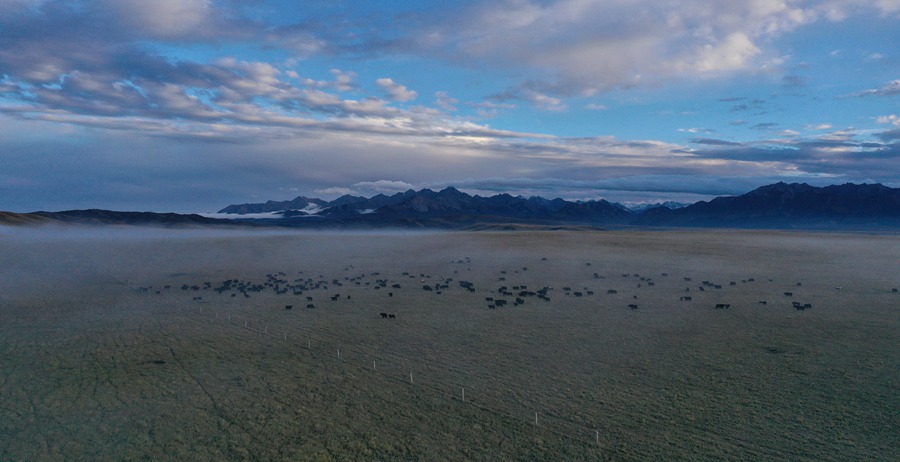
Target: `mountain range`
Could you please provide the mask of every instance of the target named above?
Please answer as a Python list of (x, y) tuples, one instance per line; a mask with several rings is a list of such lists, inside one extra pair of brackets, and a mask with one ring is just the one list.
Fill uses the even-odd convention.
[(281, 203), (274, 203), (230, 205), (219, 211), (220, 214), (244, 214), (275, 213), (278, 218), (272, 219), (300, 222), (320, 221), (345, 224), (364, 223), (380, 225), (402, 222), (428, 224), (439, 226), (453, 224), (463, 225), (488, 222), (566, 223), (591, 224), (598, 223), (618, 225), (626, 224), (632, 219), (632, 213), (622, 206), (603, 200), (598, 201), (574, 202), (557, 199), (550, 200), (539, 197), (526, 198), (503, 194), (487, 197), (469, 195), (449, 186), (438, 192), (427, 189), (418, 191), (410, 190), (390, 196), (380, 194), (369, 198), (346, 195), (330, 202), (302, 197)]
[(230, 205), (220, 210), (217, 218), (195, 215), (89, 210), (54, 212), (36, 212), (29, 214), (0, 213), (0, 224), (21, 224), (54, 222), (103, 223), (166, 226), (211, 226), (215, 225), (335, 228), (378, 228), (393, 227), (416, 228), (479, 229), (502, 226), (579, 227), (716, 227), (794, 229), (900, 229), (900, 188), (892, 188), (877, 184), (849, 184), (821, 187), (784, 182), (761, 187), (740, 196), (725, 196), (680, 207), (672, 202), (632, 209), (604, 200), (572, 201), (500, 194), (488, 197), (467, 194), (451, 187), (438, 191), (428, 189), (412, 190), (388, 196), (381, 194), (369, 198), (346, 195), (332, 201), (300, 196), (292, 200)]

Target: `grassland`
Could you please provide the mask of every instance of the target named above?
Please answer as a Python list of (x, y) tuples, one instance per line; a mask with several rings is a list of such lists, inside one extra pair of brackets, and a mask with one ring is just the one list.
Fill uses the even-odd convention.
[[(293, 233), (111, 230), (49, 231), (0, 229), (0, 460), (900, 460), (900, 293), (900, 238), (893, 235), (839, 234), (753, 231), (369, 233)], [(547, 300), (526, 293), (544, 289)], [(791, 303), (811, 304), (811, 309), (796, 310)]]

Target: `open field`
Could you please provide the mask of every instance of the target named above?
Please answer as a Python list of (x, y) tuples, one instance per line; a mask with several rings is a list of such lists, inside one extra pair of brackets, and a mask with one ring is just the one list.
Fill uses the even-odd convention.
[(594, 232), (292, 233), (82, 229), (0, 229), (0, 460), (900, 460), (900, 292), (900, 236), (748, 231)]

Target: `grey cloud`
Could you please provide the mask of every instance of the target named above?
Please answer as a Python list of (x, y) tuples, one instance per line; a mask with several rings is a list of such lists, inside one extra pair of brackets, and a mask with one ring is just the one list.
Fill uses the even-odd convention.
[(880, 140), (887, 142), (896, 141), (900, 140), (900, 128), (896, 128), (898, 129), (893, 129), (882, 132), (876, 135)]
[(782, 78), (782, 86), (789, 88), (796, 88), (805, 87), (807, 84), (806, 80), (803, 77), (794, 75), (789, 75)]
[(514, 195), (538, 195), (548, 198), (560, 197), (566, 199), (595, 199), (604, 198), (615, 201), (627, 201), (639, 199), (654, 198), (669, 200), (676, 198), (692, 201), (707, 199), (718, 196), (743, 194), (760, 186), (784, 180), (797, 181), (796, 179), (782, 176), (730, 177), (699, 177), (691, 175), (642, 175), (638, 174), (597, 180), (577, 180), (561, 178), (500, 178), (496, 177), (460, 180), (446, 183), (467, 191), (477, 191), (488, 194), (509, 192)]
[(772, 140), (763, 140), (738, 146), (708, 144), (708, 148), (696, 150), (691, 153), (700, 158), (759, 164), (769, 163), (783, 166), (784, 171), (804, 172), (808, 175), (816, 175), (826, 178), (837, 179), (842, 178), (846, 181), (860, 180), (870, 178), (879, 178), (885, 182), (897, 181), (900, 176), (900, 172), (885, 168), (885, 161), (900, 157), (900, 143), (889, 144), (893, 135), (900, 138), (900, 134), (889, 131), (875, 134), (875, 138), (884, 139), (885, 143), (855, 141), (852, 136), (839, 132), (808, 139), (804, 138)]
[(777, 148), (768, 148), (752, 146), (746, 146), (732, 147), (729, 146), (717, 149), (713, 148), (697, 150), (693, 153), (699, 158), (759, 163), (757, 162), (776, 162), (790, 164), (810, 155), (810, 153), (797, 149)]
[(780, 125), (777, 123), (769, 122), (765, 122), (763, 123), (758, 123), (750, 127), (751, 128), (757, 130), (765, 131), (774, 129), (778, 127)]
[(696, 144), (710, 145), (719, 146), (739, 146), (744, 145), (741, 143), (728, 141), (724, 140), (708, 138), (694, 138), (689, 142)]

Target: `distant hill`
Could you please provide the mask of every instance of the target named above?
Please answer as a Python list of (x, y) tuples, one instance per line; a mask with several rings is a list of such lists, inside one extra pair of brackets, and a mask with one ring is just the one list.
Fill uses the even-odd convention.
[(74, 210), (55, 212), (47, 212), (43, 211), (26, 214), (22, 214), (39, 219), (43, 219), (48, 222), (54, 222), (84, 224), (120, 224), (146, 226), (179, 227), (229, 225), (236, 225), (235, 221), (210, 218), (195, 214), (162, 213), (146, 212), (126, 212), (97, 209), (90, 209), (86, 210)]
[(45, 224), (53, 222), (52, 219), (34, 214), (28, 214), (9, 212), (0, 212), (0, 225), (12, 226)]
[(728, 227), (747, 228), (812, 228), (819, 229), (900, 227), (900, 188), (891, 188), (878, 184), (849, 184), (821, 187), (815, 187), (805, 184), (788, 184), (782, 182), (762, 187), (743, 195), (730, 197), (718, 197), (708, 202), (703, 201), (678, 209), (658, 208), (650, 209), (635, 217), (633, 224), (645, 226)]
[[(450, 187), (437, 192), (429, 189), (411, 190), (389, 196), (381, 194), (369, 198), (346, 195), (332, 201), (300, 196), (292, 200), (226, 206), (219, 213), (233, 215), (232, 219), (217, 219), (191, 214), (110, 211), (97, 209), (56, 212), (35, 212), (30, 214), (0, 213), (0, 224), (33, 224), (53, 222), (181, 227), (226, 225), (335, 228), (383, 228), (387, 227), (461, 229), (595, 229), (599, 227), (712, 227), (795, 229), (900, 229), (900, 188), (892, 188), (877, 184), (849, 184), (821, 187), (799, 184), (778, 183), (759, 188), (743, 195), (722, 197), (681, 207), (665, 203), (637, 210), (603, 200), (571, 201), (500, 194), (489, 197), (473, 196)], [(256, 214), (270, 214), (262, 219)]]

